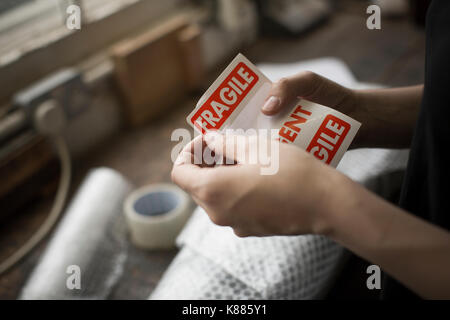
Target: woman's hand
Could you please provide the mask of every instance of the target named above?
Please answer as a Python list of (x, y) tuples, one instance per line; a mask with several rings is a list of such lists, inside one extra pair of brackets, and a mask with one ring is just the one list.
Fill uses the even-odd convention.
[[(418, 218), (385, 201), (295, 146), (279, 143), (279, 171), (273, 175), (261, 175), (261, 165), (248, 163), (250, 150), (261, 142), (261, 138), (247, 136), (243, 150), (237, 147), (235, 136), (224, 136), (217, 134), (196, 137), (180, 154), (172, 171), (172, 180), (189, 193), (199, 205), (203, 207), (214, 223), (233, 227), (235, 233), (240, 236), (319, 234), (326, 235), (367, 260), (377, 264), (386, 272), (423, 297), (430, 298), (450, 298), (450, 233)], [(352, 91), (307, 71), (282, 80), (274, 85), (262, 112), (270, 115), (276, 113), (298, 96), (336, 109), (361, 122), (363, 126), (356, 138), (359, 146), (409, 146), (423, 91), (423, 86), (394, 89)], [(219, 159), (227, 159), (231, 165), (193, 165), (195, 147), (209, 147)]]
[(351, 147), (409, 147), (417, 117), (423, 91), (423, 85), (402, 88), (367, 90), (351, 90), (312, 72), (306, 71), (281, 79), (274, 84), (261, 111), (267, 115), (274, 115), (284, 108), (290, 106), (296, 99), (301, 98), (330, 107), (339, 111), (362, 123), (361, 128), (355, 137)]
[[(279, 149), (279, 171), (273, 175), (261, 175), (260, 164), (249, 164), (249, 150), (256, 150), (261, 144), (270, 142), (254, 136), (249, 137), (213, 133), (195, 138), (181, 153), (173, 168), (172, 180), (189, 193), (199, 205), (203, 207), (213, 222), (219, 225), (231, 226), (238, 236), (291, 235), (315, 233), (325, 234), (327, 230), (324, 215), (328, 211), (327, 206), (341, 174), (317, 160), (300, 148), (272, 141)], [(206, 146), (222, 159), (231, 157), (235, 165), (208, 166), (192, 164), (195, 147), (204, 147)], [(245, 147), (241, 149), (237, 148), (237, 138), (242, 139)]]
[(296, 99), (301, 98), (330, 107), (357, 119), (357, 98), (355, 92), (315, 73), (309, 71), (301, 72), (289, 77), (282, 78), (274, 83), (263, 107), (262, 112), (267, 115), (274, 115), (284, 108), (290, 106)]
[[(246, 236), (319, 234), (326, 235), (367, 260), (379, 265), (383, 270), (423, 297), (427, 298), (450, 299), (450, 233), (413, 216), (378, 197), (297, 147), (279, 143), (279, 171), (273, 175), (261, 175), (260, 165), (247, 163), (249, 150), (259, 141), (256, 136), (248, 138), (242, 153), (237, 151), (234, 135), (225, 137), (214, 134), (204, 137), (200, 136), (193, 140), (179, 155), (172, 172), (172, 180), (189, 193), (200, 206), (204, 208), (212, 221), (220, 225), (231, 226), (238, 236)], [(195, 156), (194, 147), (206, 145), (215, 152), (219, 159), (230, 158), (234, 164), (217, 166), (192, 164), (192, 160)]]
[[(283, 78), (274, 83), (263, 107), (262, 112), (267, 115), (273, 115), (288, 107), (292, 106), (292, 102), (301, 98), (335, 109), (343, 113), (360, 122), (366, 122), (367, 117), (363, 113), (364, 109), (359, 107), (357, 92), (348, 88), (342, 86), (328, 79), (309, 71), (301, 72), (289, 77)], [(355, 138), (351, 147), (360, 146), (362, 143), (360, 137), (365, 135), (360, 133)], [(359, 131), (364, 131), (365, 123)]]

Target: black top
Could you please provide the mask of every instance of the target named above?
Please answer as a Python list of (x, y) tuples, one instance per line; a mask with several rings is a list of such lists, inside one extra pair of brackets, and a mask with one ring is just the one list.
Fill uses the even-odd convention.
[[(426, 24), (426, 48), (425, 81), (424, 93), (420, 112), (411, 147), (410, 156), (400, 200), (400, 206), (409, 212), (444, 228), (450, 231), (450, 190), (449, 186), (450, 170), (446, 154), (450, 154), (450, 41), (450, 0), (433, 0), (428, 10)], [(411, 298), (416, 296), (391, 278), (386, 278), (381, 295), (385, 298)]]

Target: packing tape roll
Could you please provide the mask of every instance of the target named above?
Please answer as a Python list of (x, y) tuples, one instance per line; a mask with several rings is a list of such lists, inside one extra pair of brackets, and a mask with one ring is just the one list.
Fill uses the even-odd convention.
[(191, 213), (192, 209), (190, 198), (184, 191), (174, 185), (168, 184), (155, 184), (140, 188), (132, 192), (126, 199), (124, 203), (124, 213), (126, 217), (128, 226), (130, 230), (132, 243), (141, 248), (150, 249), (167, 249), (175, 246), (175, 239), (185, 224)]

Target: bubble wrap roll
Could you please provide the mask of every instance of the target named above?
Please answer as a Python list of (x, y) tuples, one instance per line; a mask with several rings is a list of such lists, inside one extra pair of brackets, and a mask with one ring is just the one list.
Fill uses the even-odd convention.
[[(127, 255), (126, 227), (122, 212), (122, 205), (126, 195), (131, 191), (132, 185), (116, 171), (106, 168), (99, 168), (91, 171), (85, 179), (63, 216), (38, 264), (33, 271), (21, 293), (20, 299), (105, 299), (121, 274)], [(79, 267), (80, 273), (80, 289), (67, 286), (67, 281), (74, 272), (69, 266)]]

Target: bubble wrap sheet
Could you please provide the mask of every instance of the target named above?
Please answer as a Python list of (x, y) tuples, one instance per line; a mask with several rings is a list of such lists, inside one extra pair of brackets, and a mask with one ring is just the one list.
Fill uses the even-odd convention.
[[(181, 249), (150, 298), (155, 299), (314, 299), (323, 297), (339, 271), (346, 255), (345, 249), (325, 237), (312, 235), (284, 237), (285, 236), (237, 238), (231, 229), (214, 225), (202, 209), (198, 207), (177, 240)], [(399, 189), (401, 182), (401, 175), (406, 165), (408, 154), (406, 150), (362, 149), (347, 152), (338, 169), (353, 179), (365, 185), (376, 193), (388, 196)]]
[[(347, 253), (345, 249), (325, 237), (311, 235), (286, 237), (244, 238), (237, 238), (230, 228), (215, 226), (201, 208), (197, 208), (177, 240), (180, 250), (149, 299), (312, 299), (324, 297), (345, 260)], [(338, 167), (340, 171), (384, 197), (389, 197), (399, 190), (408, 155), (408, 150), (360, 149), (347, 152)], [(310, 70), (327, 77), (347, 87), (360, 88), (373, 86), (357, 82), (345, 64), (333, 58), (325, 58), (289, 64), (266, 64), (258, 67), (272, 80), (291, 74), (293, 70)]]

